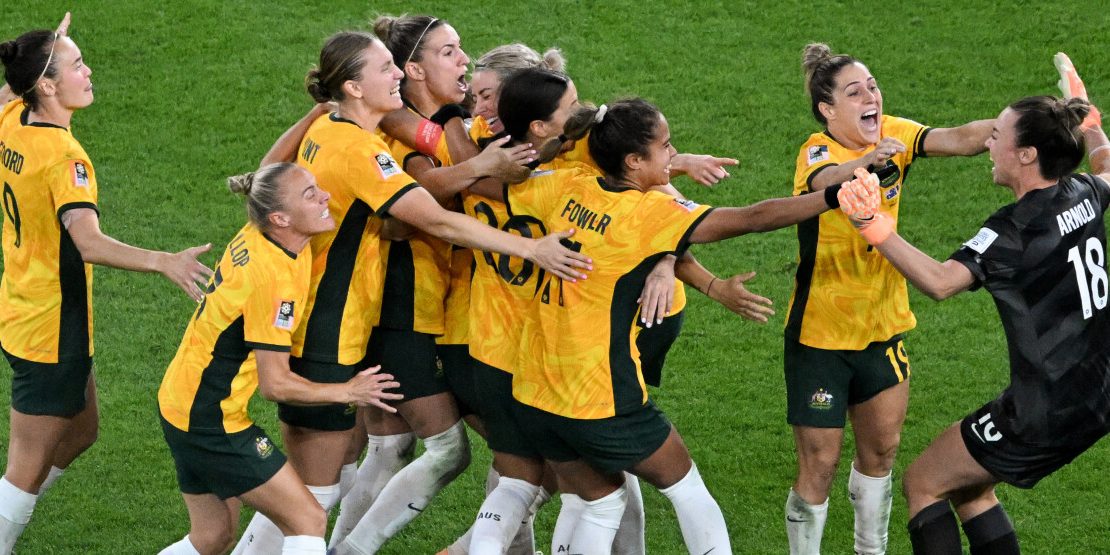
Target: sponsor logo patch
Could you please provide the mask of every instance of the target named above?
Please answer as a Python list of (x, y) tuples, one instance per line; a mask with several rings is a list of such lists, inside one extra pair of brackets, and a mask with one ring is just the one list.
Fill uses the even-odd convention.
[(819, 162), (828, 160), (830, 158), (828, 146), (826, 145), (815, 145), (809, 147), (807, 153), (808, 163), (811, 165)]
[(823, 388), (819, 388), (811, 397), (810, 408), (821, 410), (827, 410), (832, 407), (833, 395), (829, 393)]
[(265, 459), (272, 455), (274, 448), (268, 437), (263, 436), (255, 437), (255, 448), (260, 458)]
[(984, 227), (980, 229), (978, 233), (963, 245), (981, 254), (983, 254), (990, 245), (998, 238), (998, 234), (992, 230)]
[(89, 175), (86, 166), (81, 162), (77, 161), (73, 163), (72, 171), (73, 173), (73, 184), (77, 187), (89, 187)]
[(274, 326), (280, 329), (287, 330), (292, 330), (294, 322), (294, 301), (285, 301), (283, 300), (280, 305), (274, 322)]
[(392, 176), (401, 173), (399, 166), (389, 154), (384, 152), (376, 155), (374, 159), (377, 166), (383, 178), (387, 179)]

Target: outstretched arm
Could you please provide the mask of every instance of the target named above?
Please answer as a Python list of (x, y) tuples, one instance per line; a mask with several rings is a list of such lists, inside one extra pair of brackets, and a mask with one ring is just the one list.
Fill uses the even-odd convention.
[(771, 300), (748, 291), (744, 284), (755, 276), (755, 271), (736, 275), (726, 279), (718, 278), (700, 264), (688, 251), (680, 258), (675, 266), (675, 273), (682, 281), (694, 287), (707, 296), (745, 319), (766, 324), (769, 316), (774, 314)]
[(710, 187), (731, 176), (724, 167), (738, 165), (738, 160), (730, 158), (715, 157), (710, 155), (681, 153), (674, 156), (671, 162), (671, 174), (685, 174), (699, 184)]
[(397, 393), (388, 393), (383, 390), (398, 388), (399, 384), (394, 379), (392, 375), (379, 373), (380, 366), (370, 367), (358, 373), (349, 381), (342, 383), (319, 383), (310, 381), (291, 371), (289, 364), (289, 353), (259, 349), (255, 349), (258, 371), (259, 393), (268, 400), (298, 405), (317, 405), (337, 403), (343, 404), (354, 403), (364, 405), (372, 405), (388, 412), (395, 413), (396, 409), (385, 403), (386, 400), (400, 400), (403, 396)]
[(189, 248), (176, 253), (154, 251), (128, 245), (102, 233), (96, 211), (90, 208), (79, 208), (66, 211), (62, 216), (62, 224), (70, 235), (84, 262), (134, 271), (160, 273), (197, 301), (203, 299), (203, 289), (213, 271), (197, 260), (198, 256), (210, 250), (211, 244)]
[(707, 243), (751, 233), (769, 231), (789, 226), (811, 218), (837, 206), (836, 196), (841, 187), (835, 186), (819, 192), (790, 197), (765, 200), (749, 206), (736, 208), (728, 207), (715, 209), (698, 224), (690, 238), (691, 243)]
[[(1091, 171), (1105, 181), (1110, 182), (1110, 142), (1101, 127), (1101, 115), (1097, 108), (1092, 103), (1091, 111), (1080, 126), (1083, 132)], [(1070, 58), (1064, 53), (1057, 53), (1054, 57), (1054, 63), (1060, 75), (1059, 87), (1064, 98), (1081, 98), (1089, 101), (1084, 83), (1076, 71)]]
[(974, 121), (958, 127), (950, 128), (933, 128), (926, 137), (923, 146), (925, 153), (930, 156), (970, 156), (979, 154), (987, 150), (985, 142), (990, 135), (994, 124), (994, 118)]
[(571, 282), (587, 278), (578, 269), (591, 269), (592, 260), (584, 255), (566, 248), (559, 242), (573, 234), (573, 230), (550, 234), (540, 239), (530, 239), (498, 230), (468, 216), (443, 209), (426, 190), (419, 186), (406, 193), (389, 208), (389, 214), (424, 231), (454, 244), (466, 247), (505, 254), (533, 261), (558, 277)]
[(918, 289), (934, 300), (942, 300), (969, 289), (974, 283), (974, 277), (964, 265), (954, 260), (939, 262), (907, 242), (893, 231), (887, 238), (876, 246), (882, 255)]

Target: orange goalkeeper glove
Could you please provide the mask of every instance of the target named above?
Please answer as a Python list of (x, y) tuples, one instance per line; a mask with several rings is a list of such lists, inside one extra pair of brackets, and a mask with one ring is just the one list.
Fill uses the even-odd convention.
[[(1089, 102), (1085, 86), (1074, 67), (1069, 57), (1065, 53), (1059, 52), (1054, 57), (1054, 64), (1060, 75), (1060, 80), (1057, 84), (1064, 98), (1080, 98)], [(1085, 130), (1095, 128), (1101, 128), (1101, 114), (1095, 106), (1091, 104), (1091, 111), (1081, 124), (1081, 129)]]
[(861, 168), (857, 168), (854, 172), (855, 178), (843, 184), (838, 194), (841, 210), (846, 214), (865, 240), (871, 245), (875, 246), (886, 240), (893, 231), (893, 220), (885, 215), (879, 210), (881, 202), (881, 191), (877, 176)]
[(854, 172), (855, 178), (843, 183), (837, 195), (841, 210), (850, 218), (863, 220), (873, 217), (878, 210), (881, 202), (881, 192), (877, 175), (862, 168), (857, 168)]

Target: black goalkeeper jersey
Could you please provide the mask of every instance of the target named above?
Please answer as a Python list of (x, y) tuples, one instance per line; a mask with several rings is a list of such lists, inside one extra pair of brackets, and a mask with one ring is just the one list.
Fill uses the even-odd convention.
[(1016, 202), (1000, 209), (985, 222), (977, 234), (950, 257), (968, 268), (976, 279), (972, 289), (985, 287), (994, 298), (1007, 338), (1011, 371), (1011, 385), (992, 403), (991, 412), (1001, 433), (1013, 440), (1034, 444), (1066, 445), (1106, 433), (1110, 406), (1110, 310), (1106, 309), (1110, 288), (1108, 281), (1104, 212), (1110, 204), (1110, 184), (1087, 174), (1075, 174), (1062, 178), (1055, 186), (1030, 192)]

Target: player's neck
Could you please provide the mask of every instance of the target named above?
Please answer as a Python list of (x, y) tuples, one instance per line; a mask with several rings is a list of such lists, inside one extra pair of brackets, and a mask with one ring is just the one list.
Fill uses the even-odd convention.
[(39, 106), (28, 114), (28, 123), (43, 123), (69, 128), (74, 111), (69, 109), (64, 108), (55, 102), (43, 102)]
[(1016, 184), (1012, 188), (1017, 200), (1021, 199), (1028, 193), (1032, 191), (1051, 187), (1057, 184), (1058, 180), (1045, 179), (1037, 170), (1026, 173), (1019, 177)]
[(266, 235), (270, 237), (275, 242), (291, 253), (298, 254), (309, 244), (310, 236), (298, 232), (289, 227), (283, 228), (275, 227), (266, 231)]
[(385, 113), (372, 110), (360, 101), (356, 99), (349, 99), (349, 101), (341, 102), (336, 112), (339, 117), (354, 122), (363, 129), (371, 132), (376, 129), (381, 120), (385, 115)]
[(404, 98), (407, 104), (423, 117), (428, 118), (435, 114), (439, 109), (443, 107), (443, 104), (432, 97), (431, 93), (424, 87), (417, 86), (407, 87), (404, 92)]

